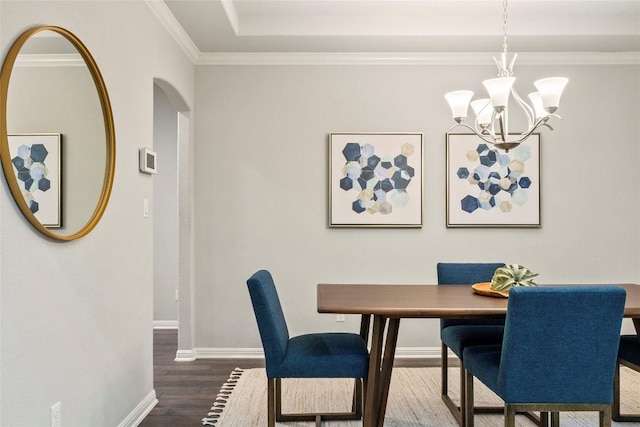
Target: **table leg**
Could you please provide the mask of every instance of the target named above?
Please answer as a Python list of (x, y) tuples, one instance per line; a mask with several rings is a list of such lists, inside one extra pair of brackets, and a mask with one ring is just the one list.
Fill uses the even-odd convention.
[(393, 318), (388, 320), (387, 331), (384, 352), (384, 358), (382, 362), (381, 373), (381, 382), (380, 401), (378, 421), (378, 426), (381, 427), (384, 425), (384, 421), (392, 372), (400, 320), (399, 318)]
[(365, 408), (363, 416), (363, 427), (378, 427), (380, 385), (380, 372), (382, 360), (382, 355), (384, 332), (387, 319), (383, 316), (379, 315), (375, 315), (373, 321), (373, 326), (371, 342), (369, 366), (365, 404)]
[(368, 345), (369, 341), (370, 329), (370, 325), (371, 315), (365, 314), (361, 315), (361, 319), (360, 334), (364, 341), (365, 341), (365, 345)]
[(640, 318), (633, 318), (632, 320), (636, 331), (636, 335), (640, 337)]
[(363, 416), (363, 427), (381, 427), (383, 426), (394, 359), (400, 320), (396, 318), (390, 319), (384, 316), (375, 315), (373, 321), (373, 327), (371, 341), (369, 369), (366, 394), (364, 415)]

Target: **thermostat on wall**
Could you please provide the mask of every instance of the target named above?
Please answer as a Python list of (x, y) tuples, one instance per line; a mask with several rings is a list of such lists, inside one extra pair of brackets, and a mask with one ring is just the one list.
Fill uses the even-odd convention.
[(141, 148), (139, 151), (139, 168), (141, 172), (149, 174), (157, 174), (157, 154), (152, 150), (148, 148)]

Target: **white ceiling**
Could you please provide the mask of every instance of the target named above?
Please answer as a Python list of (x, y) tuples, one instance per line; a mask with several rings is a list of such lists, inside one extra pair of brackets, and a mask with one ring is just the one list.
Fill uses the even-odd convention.
[[(155, 11), (196, 50), (195, 56), (203, 54), (244, 53), (414, 53), (455, 53), (502, 52), (503, 26), (503, 0), (163, 0), (147, 0)], [(640, 53), (640, 0), (510, 0), (508, 7), (508, 44), (510, 52), (631, 52)]]

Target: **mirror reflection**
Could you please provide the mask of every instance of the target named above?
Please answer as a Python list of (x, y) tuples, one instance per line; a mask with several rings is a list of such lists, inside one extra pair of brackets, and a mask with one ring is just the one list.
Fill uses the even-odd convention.
[(94, 226), (102, 212), (110, 191), (113, 161), (109, 156), (113, 135), (106, 135), (111, 119), (106, 92), (107, 115), (93, 74), (81, 52), (68, 38), (54, 30), (47, 29), (33, 33), (26, 40), (15, 57), (6, 96), (6, 132), (13, 177), (7, 171), (7, 161), (3, 158), (3, 166), (14, 197), (22, 197), (27, 206), (19, 206), (31, 223), (34, 219), (46, 229), (40, 231), (54, 238), (59, 235), (64, 240)]

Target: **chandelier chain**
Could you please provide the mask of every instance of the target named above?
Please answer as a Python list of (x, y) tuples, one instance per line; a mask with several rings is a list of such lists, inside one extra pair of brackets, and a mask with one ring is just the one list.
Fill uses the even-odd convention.
[(506, 55), (507, 51), (507, 20), (508, 16), (507, 11), (507, 4), (508, 0), (503, 0), (503, 31), (504, 35), (503, 40), (503, 51)]

